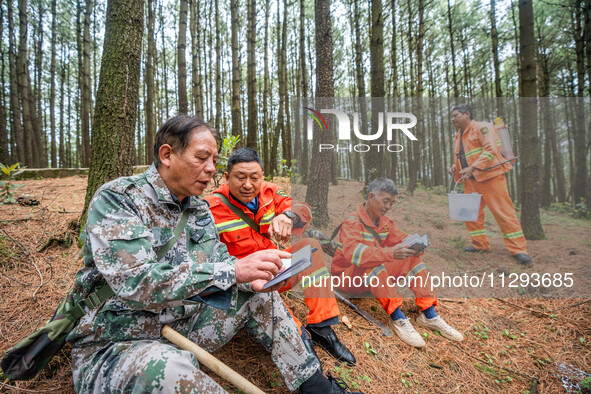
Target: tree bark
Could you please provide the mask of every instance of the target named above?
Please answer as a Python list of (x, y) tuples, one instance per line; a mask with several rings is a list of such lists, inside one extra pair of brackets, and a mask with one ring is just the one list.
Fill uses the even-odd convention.
[(187, 24), (188, 4), (188, 0), (180, 0), (179, 29), (177, 47), (178, 80), (179, 113), (188, 113), (188, 104), (186, 80), (186, 76), (187, 72), (186, 67), (186, 34)]
[(573, 134), (574, 140), (574, 148), (575, 176), (572, 182), (574, 195), (573, 202), (573, 206), (584, 200), (588, 202), (587, 189), (587, 178), (588, 174), (587, 167), (587, 152), (588, 152), (583, 98), (585, 85), (584, 81), (585, 77), (584, 60), (585, 45), (582, 25), (583, 15), (582, 0), (577, 0), (573, 11), (573, 31), (575, 44), (576, 62), (577, 89), (576, 96), (575, 126)]
[(164, 30), (165, 32), (164, 11), (163, 13), (162, 1), (159, 6), (160, 14), (160, 26), (162, 45), (162, 62), (163, 82), (162, 94), (164, 95), (165, 109), (165, 119), (168, 119), (170, 115), (169, 99), (168, 94), (168, 74), (167, 70), (168, 66), (167, 59), (166, 43)]
[[(379, 114), (384, 112), (384, 104), (383, 99), (385, 95), (384, 78), (383, 39), (383, 25), (382, 4), (381, 0), (371, 0), (370, 5), (371, 9), (370, 14), (371, 27), (370, 32), (370, 60), (371, 96), (373, 99), (371, 105), (371, 127), (374, 131), (378, 129), (378, 122)], [(385, 171), (383, 163), (384, 159), (384, 154), (365, 154), (365, 183), (367, 184), (376, 178), (385, 176)], [(373, 141), (377, 144), (381, 144), (385, 143), (385, 139), (383, 135), (379, 138)]]
[(201, 74), (201, 68), (202, 50), (200, 44), (201, 23), (197, 24), (197, 20), (200, 14), (200, 0), (191, 0), (190, 9), (190, 29), (192, 41), (192, 92), (195, 115), (201, 118), (204, 118), (203, 107), (203, 90)]
[[(240, 22), (238, 13), (239, 1), (237, 0), (231, 0), (230, 7), (232, 24), (231, 35), (232, 67), (232, 93), (231, 106), (232, 128), (232, 135), (241, 137), (242, 135), (241, 113), (240, 100), (240, 83), (241, 79), (240, 64), (240, 49), (238, 39), (239, 26)], [(244, 141), (240, 141), (240, 145), (242, 145)]]
[(258, 151), (257, 136), (258, 133), (257, 126), (258, 121), (257, 116), (256, 79), (256, 7), (256, 0), (247, 0), (248, 18), (247, 57), (247, 87), (248, 109), (247, 132), (247, 139), (246, 146)]
[(544, 239), (545, 237), (541, 224), (539, 210), (539, 158), (540, 154), (539, 141), (537, 133), (537, 104), (535, 98), (537, 94), (536, 71), (536, 55), (533, 10), (532, 0), (519, 0), (520, 55), (521, 60), (520, 105), (521, 119), (526, 121), (522, 121), (520, 143), (528, 148), (521, 150), (521, 204), (522, 208), (521, 223), (526, 239)]
[(29, 77), (29, 72), (27, 56), (27, 0), (21, 0), (18, 2), (19, 12), (19, 49), (16, 61), (16, 66), (18, 81), (18, 91), (20, 97), (23, 121), (25, 152), (25, 164), (34, 167), (38, 167), (39, 162), (39, 158), (33, 155), (33, 145), (35, 138), (35, 133), (33, 129), (34, 122), (33, 122), (35, 107), (34, 101), (30, 90)]
[(452, 73), (453, 89), (453, 93), (454, 97), (459, 97), (459, 93), (456, 72), (455, 46), (453, 34), (453, 27), (452, 8), (449, 0), (447, 0), (448, 15), (448, 27), (450, 42), (450, 52), (452, 63)]
[(27, 158), (26, 159), (24, 136), (24, 131), (21, 119), (22, 114), (19, 99), (19, 95), (18, 76), (16, 62), (16, 55), (15, 51), (16, 45), (16, 40), (13, 34), (15, 30), (13, 17), (12, 0), (7, 0), (7, 7), (8, 28), (9, 44), (9, 49), (8, 47), (9, 57), (10, 87), (10, 103), (12, 115), (11, 129), (14, 136), (16, 147), (16, 161), (23, 163), (25, 163)]
[(268, 43), (269, 12), (269, 2), (265, 2), (265, 22), (264, 45), (264, 66), (263, 99), (263, 112), (262, 135), (263, 150), (262, 155), (265, 174), (270, 174), (271, 172), (269, 153), (269, 143), (268, 128), (269, 122), (268, 107), (269, 85)]
[(85, 204), (80, 224), (84, 225), (89, 203), (97, 188), (104, 183), (119, 177), (132, 174), (134, 133), (139, 97), (139, 88), (144, 6), (143, 0), (109, 0), (107, 7), (104, 45), (93, 129), (91, 158)]
[[(367, 127), (368, 122), (367, 117), (367, 109), (366, 90), (363, 63), (363, 48), (361, 42), (361, 32), (360, 25), (361, 17), (359, 7), (358, 0), (353, 0), (352, 28), (354, 32), (353, 36), (355, 41), (354, 47), (355, 59), (355, 75), (356, 79), (357, 95), (360, 99), (359, 107), (360, 115), (360, 120), (363, 127)], [(355, 179), (360, 179), (362, 176), (361, 172), (362, 172), (361, 160), (365, 158), (365, 153), (356, 153), (354, 156), (353, 175)], [(366, 185), (369, 181), (364, 173), (363, 175)], [(357, 143), (358, 141), (356, 135), (353, 139), (352, 143)]]
[(64, 101), (65, 96), (66, 68), (66, 49), (65, 51), (66, 44), (62, 48), (61, 62), (60, 77), (60, 113), (59, 146), (59, 167), (64, 168), (67, 162), (66, 159), (66, 155), (65, 151), (66, 145), (64, 137), (64, 114), (65, 110)]
[(56, 133), (55, 108), (56, 90), (55, 78), (56, 70), (56, 46), (57, 24), (57, 19), (56, 0), (52, 0), (51, 5), (52, 22), (51, 29), (52, 33), (51, 40), (51, 53), (50, 76), (50, 122), (51, 144), (51, 168), (58, 168), (57, 156)]
[(83, 34), (82, 63), (81, 90), (82, 97), (80, 113), (81, 121), (82, 149), (82, 167), (88, 167), (90, 162), (90, 115), (92, 103), (91, 100), (90, 62), (90, 19), (94, 5), (93, 0), (86, 0), (86, 6), (84, 12)]
[[(5, 63), (4, 61), (5, 57), (3, 48), (0, 49), (1, 65), (1, 81), (0, 104), (0, 162), (6, 165), (10, 165), (8, 133), (7, 126), (5, 96), (6, 87), (5, 74)], [(4, 23), (4, 9), (0, 7), (0, 43), (3, 43)]]
[[(288, 0), (284, 0), (283, 6), (283, 10), (282, 41), (281, 50), (280, 54), (281, 58), (280, 66), (282, 67), (281, 77), (283, 82), (280, 86), (280, 97), (283, 102), (284, 119), (284, 123), (282, 128), (283, 158), (285, 160), (285, 164), (289, 167), (291, 166), (292, 145), (291, 132), (291, 126), (288, 93), (287, 59), (287, 27), (289, 22), (288, 19)], [(287, 174), (281, 174), (284, 176)]]
[(145, 135), (145, 159), (147, 164), (153, 163), (154, 157), (153, 148), (154, 142), (154, 138), (156, 130), (156, 125), (154, 112), (155, 92), (154, 84), (155, 80), (154, 71), (154, 61), (156, 54), (156, 50), (154, 33), (155, 27), (154, 0), (148, 0), (147, 4), (148, 10), (147, 37), (147, 48), (145, 72), (146, 95), (145, 108), (145, 122), (146, 126)]
[[(330, 98), (334, 97), (333, 62), (333, 45), (331, 28), (332, 24), (330, 9), (330, 0), (315, 0), (316, 66), (316, 97)], [(330, 143), (331, 139), (330, 134), (316, 129), (313, 135), (313, 149), (309, 183), (306, 194), (306, 201), (313, 209), (315, 214), (314, 221), (318, 226), (325, 227), (329, 223), (328, 200), (329, 180), (326, 176), (330, 170), (331, 152), (319, 152), (320, 143)]]
[[(299, 35), (299, 57), (298, 61), (299, 69), (299, 85), (300, 93), (299, 97), (304, 99), (308, 97), (307, 75), (306, 66), (306, 55), (305, 40), (306, 36), (305, 31), (305, 4), (304, 0), (299, 0), (299, 10), (300, 8), (299, 19), (300, 24)], [(300, 149), (300, 154), (295, 156), (301, 158), (301, 163), (299, 163), (300, 174), (302, 182), (306, 184), (308, 179), (309, 151), (307, 135), (304, 131), (302, 135), (298, 135), (298, 140), (301, 141), (301, 147), (296, 146), (296, 151)], [(297, 129), (301, 130), (305, 130), (303, 124)], [(301, 104), (306, 104), (303, 100)]]
[(221, 122), (222, 104), (221, 79), (221, 64), (222, 60), (221, 53), (220, 22), (219, 0), (215, 0), (215, 40), (216, 38), (215, 47), (216, 54), (215, 71), (215, 120), (214, 127), (218, 130), (220, 127)]

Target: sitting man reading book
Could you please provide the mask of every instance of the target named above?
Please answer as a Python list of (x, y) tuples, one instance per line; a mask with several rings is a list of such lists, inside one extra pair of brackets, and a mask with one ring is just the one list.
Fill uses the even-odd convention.
[[(227, 168), (225, 173), (226, 183), (213, 192), (211, 196), (207, 197), (222, 242), (226, 244), (230, 254), (238, 258), (247, 256), (257, 251), (267, 249), (277, 249), (276, 245), (271, 241), (271, 237), (289, 241), (291, 234), (300, 236), (311, 219), (311, 208), (303, 203), (293, 203), (290, 197), (273, 184), (264, 181), (261, 159), (255, 151), (249, 148), (241, 148), (233, 152), (228, 159)], [(329, 287), (317, 287), (309, 286), (304, 289), (305, 302), (309, 309), (307, 317), (307, 328), (314, 343), (318, 344), (339, 361), (345, 362), (350, 366), (355, 365), (356, 359), (346, 346), (340, 342), (331, 326), (338, 323), (339, 310), (336, 300)], [(293, 277), (279, 292), (287, 291), (305, 276), (321, 279), (330, 275), (325, 265), (321, 247), (316, 239), (303, 239), (292, 245), (293, 252), (308, 245), (317, 250), (312, 253), (312, 266)], [(293, 316), (300, 329), (304, 343), (311, 353), (315, 354), (312, 344), (298, 319)]]
[(332, 275), (343, 277), (342, 284), (359, 283), (354, 277), (364, 277), (363, 286), (357, 288), (342, 286), (340, 289), (351, 295), (360, 294), (369, 290), (391, 317), (391, 325), (394, 331), (403, 342), (418, 348), (425, 346), (424, 340), (401, 310), (402, 298), (398, 296), (394, 285), (399, 277), (405, 277), (409, 288), (415, 293), (416, 303), (421, 311), (416, 323), (433, 330), (437, 330), (445, 337), (451, 340), (462, 341), (463, 335), (450, 326), (436, 313), (434, 307), (439, 303), (431, 288), (427, 270), (421, 258), (422, 252), (409, 247), (428, 244), (426, 236), (420, 237), (416, 234), (410, 237), (421, 240), (409, 241), (409, 236), (398, 228), (391, 219), (385, 216), (392, 207), (398, 192), (392, 179), (378, 178), (370, 183), (367, 190), (367, 201), (359, 206), (357, 210), (347, 217), (341, 227), (336, 252), (333, 258), (331, 270)]

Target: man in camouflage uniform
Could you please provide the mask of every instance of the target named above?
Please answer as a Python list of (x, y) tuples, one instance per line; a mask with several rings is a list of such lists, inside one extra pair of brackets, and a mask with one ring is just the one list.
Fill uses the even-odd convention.
[[(215, 381), (199, 370), (198, 362), (191, 353), (177, 348), (161, 336), (161, 328), (167, 324), (208, 351), (213, 351), (224, 345), (243, 327), (266, 349), (281, 372), (289, 389), (300, 388), (300, 392), (317, 392), (313, 387), (324, 387), (330, 393), (331, 383), (319, 371), (319, 363), (303, 346), (297, 328), (276, 291), (282, 283), (265, 293), (260, 292), (264, 283), (278, 273), (282, 258), (289, 257), (289, 253), (272, 250), (259, 252), (239, 260), (229, 255), (225, 246), (220, 241), (207, 203), (199, 197), (214, 174), (217, 155), (215, 133), (200, 119), (179, 115), (165, 122), (156, 135), (154, 164), (144, 174), (117, 179), (102, 186), (91, 200), (84, 234), (84, 268), (76, 275), (75, 290), (85, 296), (108, 284), (116, 295), (83, 316), (68, 338), (72, 345), (72, 365), (74, 385), (77, 392), (103, 393), (108, 392), (225, 392)], [(155, 253), (170, 240), (185, 210), (189, 210), (190, 216), (177, 241), (159, 261)], [(342, 392), (339, 386), (334, 392)]]

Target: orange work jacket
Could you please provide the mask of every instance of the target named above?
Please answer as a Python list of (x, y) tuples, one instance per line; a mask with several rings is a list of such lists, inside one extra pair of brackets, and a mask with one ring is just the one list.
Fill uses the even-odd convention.
[[(369, 270), (382, 264), (395, 261), (393, 254), (393, 247), (403, 241), (408, 235), (397, 227), (391, 219), (385, 216), (380, 217), (379, 225), (377, 228), (368, 215), (362, 203), (355, 212), (345, 219), (340, 230), (337, 246), (337, 250), (332, 260), (331, 273), (337, 276), (339, 275), (352, 265), (358, 267), (360, 275)], [(381, 246), (371, 233), (367, 230), (363, 223), (373, 228), (380, 237), (382, 242)]]
[[(492, 178), (505, 173), (511, 169), (512, 165), (508, 162), (486, 171), (482, 170), (503, 162), (506, 160), (500, 153), (500, 148), (501, 142), (495, 128), (491, 123), (472, 120), (462, 135), (462, 140), (465, 154), (468, 165), (477, 168), (473, 173), (474, 178), (479, 182), (485, 181)], [(460, 143), (460, 137), (461, 133), (459, 129), (454, 138), (454, 147), (456, 171), (454, 175), (454, 180), (457, 181), (460, 177), (459, 170), (462, 168), (459, 161)]]
[[(292, 204), (291, 198), (272, 183), (263, 182), (259, 194), (259, 208), (255, 216), (251, 210), (234, 199), (230, 194), (228, 184), (224, 184), (214, 191), (212, 195), (207, 197), (221, 241), (226, 245), (230, 254), (240, 259), (257, 251), (267, 249), (277, 249), (274, 243), (262, 234), (266, 234), (273, 219), (284, 211), (291, 210), (301, 218), (309, 218), (311, 211), (309, 206), (302, 203)], [(261, 233), (257, 232), (241, 219), (225, 205), (215, 193), (219, 193), (225, 195), (233, 205), (243, 210), (243, 212), (259, 224)], [(303, 229), (293, 229), (292, 233), (298, 235), (298, 230), (303, 231)]]

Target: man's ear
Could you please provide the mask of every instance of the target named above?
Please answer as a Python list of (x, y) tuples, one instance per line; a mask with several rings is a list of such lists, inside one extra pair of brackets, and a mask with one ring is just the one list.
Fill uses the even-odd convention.
[(224, 172), (224, 176), (226, 181), (229, 181), (229, 174), (226, 170), (226, 172)]
[(163, 144), (159, 149), (159, 156), (161, 163), (167, 167), (170, 167), (171, 155), (172, 157), (173, 151), (171, 146), (167, 144)]

